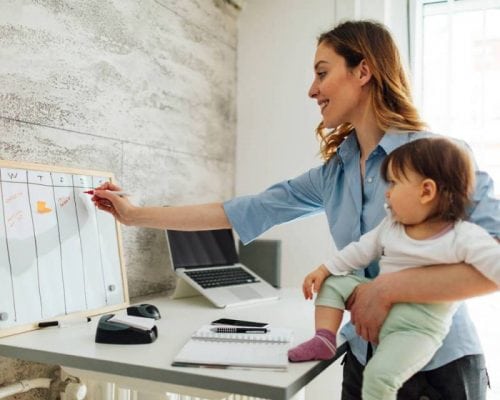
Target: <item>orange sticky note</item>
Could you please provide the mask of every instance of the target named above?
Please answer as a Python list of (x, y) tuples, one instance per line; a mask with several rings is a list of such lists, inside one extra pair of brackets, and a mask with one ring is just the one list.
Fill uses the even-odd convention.
[(37, 201), (37, 212), (40, 213), (48, 213), (52, 211), (52, 209), (48, 208), (45, 201)]

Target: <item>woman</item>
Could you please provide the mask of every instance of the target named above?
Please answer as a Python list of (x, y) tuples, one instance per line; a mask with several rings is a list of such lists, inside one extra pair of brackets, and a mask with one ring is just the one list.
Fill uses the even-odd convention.
[[(165, 229), (192, 230), (234, 228), (245, 244), (274, 225), (325, 211), (335, 245), (340, 249), (375, 227), (386, 216), (383, 205), (386, 186), (379, 173), (381, 163), (392, 150), (412, 140), (433, 134), (423, 131), (424, 125), (411, 101), (409, 86), (393, 39), (382, 25), (368, 21), (348, 21), (319, 36), (314, 63), (315, 77), (308, 95), (319, 104), (323, 120), (317, 130), (325, 163), (296, 178), (275, 185), (255, 196), (244, 196), (220, 203), (179, 207), (136, 207), (113, 193), (119, 187), (109, 184), (103, 185), (93, 198), (97, 207), (111, 213), (123, 224)], [(342, 400), (360, 399), (363, 368), (370, 348), (364, 340), (376, 343), (380, 327), (393, 304), (403, 302), (435, 302), (458, 300), (495, 291), (497, 286), (465, 263), (412, 269), (379, 277), (370, 283), (359, 286), (349, 301), (352, 323), (341, 331), (349, 342), (349, 349), (345, 358)], [(451, 329), (442, 346), (428, 365), (405, 384), (397, 397), (403, 399), (418, 399), (425, 395), (431, 398), (437, 393), (444, 399), (484, 399), (487, 381), (481, 347), (466, 310), (462, 305), (456, 313)], [(500, 203), (492, 197), (492, 181), (485, 173), (476, 174), (476, 189), (470, 219), (496, 237), (500, 236)], [(378, 265), (374, 261), (363, 271), (366, 276), (374, 278), (378, 275)]]

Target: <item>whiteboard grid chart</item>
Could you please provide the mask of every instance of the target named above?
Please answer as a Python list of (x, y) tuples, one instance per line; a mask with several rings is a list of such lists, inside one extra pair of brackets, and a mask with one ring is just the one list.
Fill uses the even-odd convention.
[(83, 193), (113, 179), (112, 173), (69, 169), (33, 164), (23, 164), (0, 160), (0, 337), (36, 328), (38, 322), (49, 319), (61, 319), (70, 314), (87, 316), (126, 307), (128, 303), (128, 293), (122, 255), (121, 237), (118, 224), (110, 214), (98, 210), (93, 204), (90, 195)]

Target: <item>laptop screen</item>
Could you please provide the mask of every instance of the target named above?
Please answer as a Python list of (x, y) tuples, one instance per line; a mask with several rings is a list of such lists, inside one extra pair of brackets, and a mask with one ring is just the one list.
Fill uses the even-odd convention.
[(184, 231), (166, 230), (174, 269), (181, 268), (192, 268), (227, 265), (232, 265), (238, 262), (235, 244), (231, 228), (220, 230), (196, 231)]

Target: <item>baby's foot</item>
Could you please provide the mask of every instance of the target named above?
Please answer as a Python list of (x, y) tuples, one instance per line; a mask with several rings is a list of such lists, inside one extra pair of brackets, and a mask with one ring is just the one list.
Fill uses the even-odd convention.
[(336, 338), (334, 333), (326, 329), (319, 329), (313, 338), (293, 348), (288, 351), (288, 357), (291, 362), (298, 362), (316, 360), (327, 360), (333, 358), (336, 352)]

